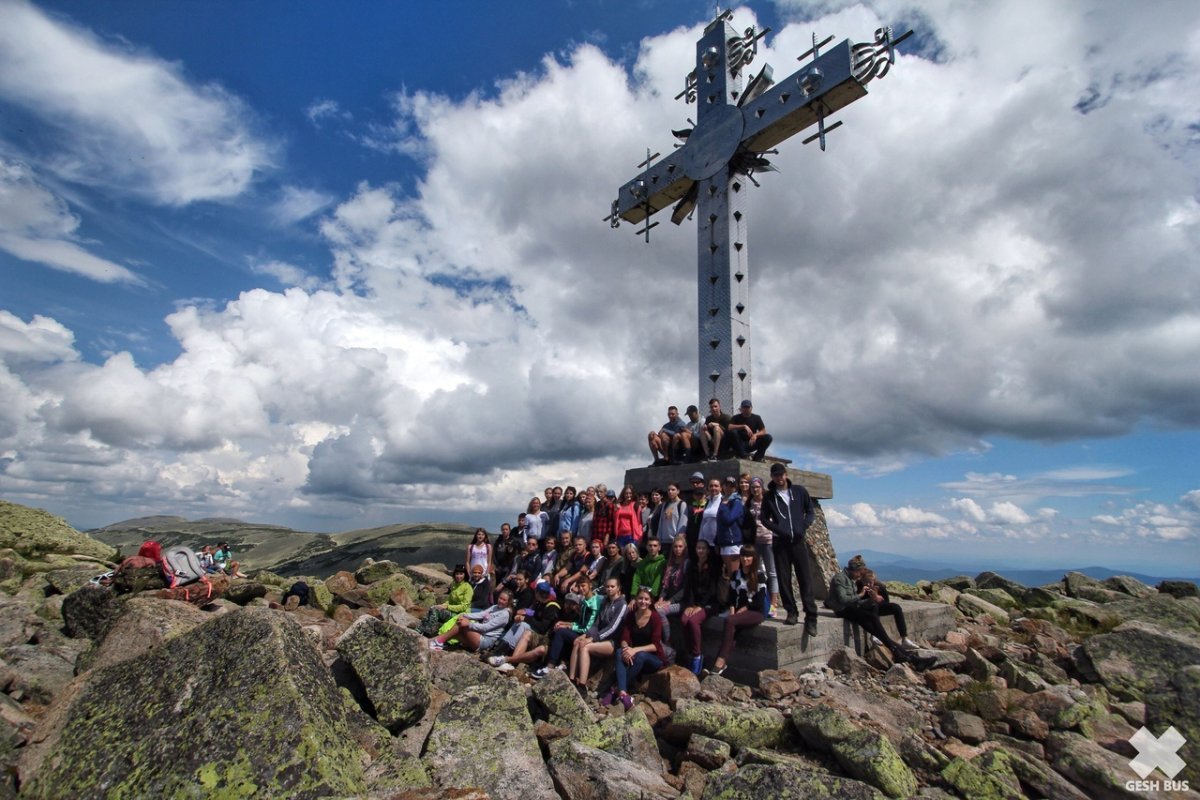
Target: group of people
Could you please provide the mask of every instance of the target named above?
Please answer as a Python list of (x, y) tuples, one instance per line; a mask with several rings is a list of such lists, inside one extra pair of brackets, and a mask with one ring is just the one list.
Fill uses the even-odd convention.
[[(696, 471), (687, 491), (673, 483), (640, 497), (629, 485), (618, 493), (601, 484), (584, 489), (547, 487), (543, 498), (533, 497), (515, 525), (504, 523), (494, 541), (484, 529), (477, 529), (454, 573), (448, 601), (430, 609), (421, 625), (435, 650), (453, 644), (486, 654), (489, 663), (505, 672), (525, 663), (536, 679), (557, 667), (583, 691), (595, 663), (612, 660), (614, 680), (600, 702), (631, 704), (629, 688), (638, 675), (657, 671), (677, 658), (669, 643), (671, 626), (679, 626), (686, 651), (681, 661), (698, 675), (704, 671), (703, 624), (710, 618), (722, 619), (720, 642), (708, 672), (723, 674), (739, 631), (762, 623), (783, 608), (785, 625), (799, 624), (802, 609), (807, 636), (817, 633), (817, 611), (810, 578), (806, 533), (816, 514), (808, 490), (790, 481), (783, 464), (774, 464), (769, 484), (747, 475), (708, 479)], [(870, 614), (856, 600), (880, 596), (875, 582), (843, 603), (847, 615)], [(884, 636), (879, 639), (903, 659), (904, 649)]]
[(709, 401), (709, 413), (702, 421), (697, 406), (691, 404), (685, 411), (686, 419), (680, 417), (677, 406), (670, 406), (667, 411), (668, 420), (659, 430), (648, 433), (648, 446), (654, 460), (650, 466), (658, 466), (717, 460), (724, 457), (750, 458), (762, 462), (773, 438), (767, 431), (761, 416), (753, 413), (752, 402), (747, 398), (740, 403), (739, 413), (733, 415), (723, 412), (719, 400), (714, 398)]

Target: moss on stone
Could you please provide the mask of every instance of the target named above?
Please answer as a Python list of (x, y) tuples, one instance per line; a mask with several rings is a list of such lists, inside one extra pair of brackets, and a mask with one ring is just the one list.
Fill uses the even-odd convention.
[(917, 779), (887, 738), (875, 731), (859, 730), (844, 739), (833, 744), (833, 755), (851, 777), (864, 781), (878, 788), (891, 798), (906, 798), (915, 793), (917, 788)]
[(948, 782), (963, 797), (972, 800), (1023, 800), (1023, 795), (995, 777), (986, 773), (975, 765), (961, 758), (955, 758), (941, 773), (942, 778)]
[(80, 554), (103, 560), (109, 559), (113, 552), (111, 547), (75, 530), (61, 518), (42, 510), (0, 500), (0, 548), (11, 548), (26, 559), (35, 562), (52, 554)]
[(781, 713), (774, 708), (736, 707), (688, 699), (680, 700), (670, 722), (672, 727), (692, 733), (698, 733), (727, 742), (738, 750), (744, 747), (779, 747), (787, 741), (787, 724)]
[(417, 593), (412, 581), (408, 576), (396, 571), (372, 583), (366, 587), (366, 596), (374, 606), (381, 606), (388, 603), (394, 593), (403, 590), (411, 600)]

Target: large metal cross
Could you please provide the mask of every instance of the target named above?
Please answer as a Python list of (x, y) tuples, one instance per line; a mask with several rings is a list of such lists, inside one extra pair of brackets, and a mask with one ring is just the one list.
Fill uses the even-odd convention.
[(719, 12), (698, 42), (696, 68), (685, 79), (685, 89), (677, 97), (698, 105), (694, 128), (672, 132), (685, 143), (661, 161), (648, 152), (643, 171), (621, 188), (607, 219), (615, 229), (622, 220), (646, 224), (636, 232), (649, 242), (650, 216), (675, 202), (672, 221), (678, 224), (698, 210), (698, 311), (699, 389), (697, 402), (703, 409), (709, 397), (716, 397), (730, 414), (751, 395), (751, 378), (746, 193), (755, 172), (773, 169), (766, 157), (777, 144), (815, 123), (819, 130), (804, 142), (818, 141), (824, 151), (826, 134), (842, 124), (826, 125), (828, 116), (866, 94), (865, 84), (886, 74), (894, 59), (894, 46), (912, 33), (893, 39), (891, 28), (877, 29), (874, 43), (852, 44), (848, 39), (822, 52), (833, 37), (817, 43), (798, 60), (813, 59), (775, 86), (769, 64), (743, 88), (743, 72), (756, 56), (759, 40), (770, 31), (748, 28), (739, 35), (731, 25), (732, 11)]

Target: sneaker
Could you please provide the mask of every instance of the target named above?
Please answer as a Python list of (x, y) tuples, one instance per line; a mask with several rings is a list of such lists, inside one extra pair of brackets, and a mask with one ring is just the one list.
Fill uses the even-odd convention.
[(728, 666), (727, 665), (719, 668), (716, 668), (715, 666), (707, 671), (709, 675), (713, 675), (720, 676), (727, 670)]
[(567, 667), (566, 668), (566, 664), (560, 663), (553, 666), (552, 669), (560, 671), (565, 671)]
[(615, 700), (617, 689), (614, 687), (607, 692), (599, 701), (601, 706), (611, 706)]
[(710, 455), (707, 457), (707, 461), (711, 462), (715, 462), (718, 461), (718, 457), (715, 455)]
[(494, 667), (499, 667), (502, 665), (507, 663), (504, 656), (492, 656), (487, 659), (488, 664)]
[(621, 693), (619, 699), (621, 704), (627, 712), (630, 710), (633, 704), (633, 699), (629, 694), (625, 693)]
[(919, 645), (907, 637), (904, 637), (901, 642), (902, 646), (906, 648), (914, 650), (919, 649)]
[(703, 656), (696, 656), (691, 659), (691, 672), (697, 676), (701, 674), (703, 670)]
[(497, 670), (500, 672), (508, 672), (515, 671), (516, 667), (511, 663), (505, 662), (497, 666)]
[(434, 650), (440, 651), (445, 649), (445, 645), (434, 638), (429, 641), (429, 649)]
[(538, 680), (544, 679), (549, 673), (550, 668), (546, 667), (542, 667), (535, 670), (531, 673), (531, 678)]
[(877, 646), (882, 645), (882, 641), (877, 637), (873, 635), (869, 636), (870, 641), (873, 646)]

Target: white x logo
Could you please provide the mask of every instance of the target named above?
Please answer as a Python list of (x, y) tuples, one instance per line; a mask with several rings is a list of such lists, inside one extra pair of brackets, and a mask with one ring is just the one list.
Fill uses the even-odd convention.
[(1171, 725), (1158, 739), (1147, 728), (1142, 727), (1128, 740), (1138, 751), (1138, 755), (1130, 761), (1130, 765), (1140, 778), (1145, 779), (1157, 767), (1171, 780), (1187, 765), (1176, 753), (1186, 743), (1186, 739)]

